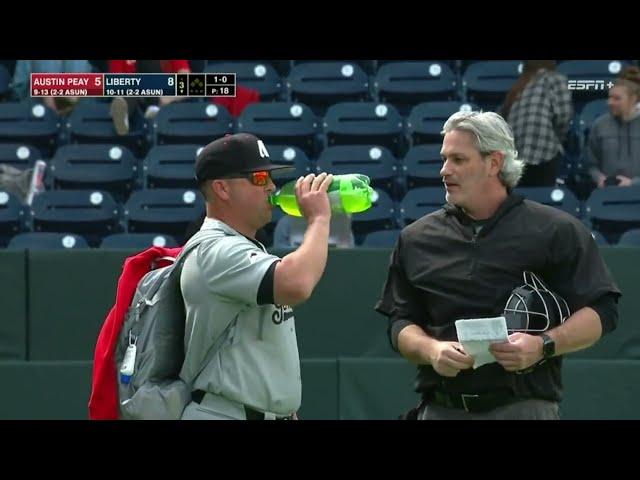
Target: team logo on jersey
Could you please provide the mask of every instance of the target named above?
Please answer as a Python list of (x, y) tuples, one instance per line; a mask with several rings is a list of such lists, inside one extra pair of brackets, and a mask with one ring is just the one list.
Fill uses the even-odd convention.
[(284, 322), (294, 317), (294, 315), (292, 307), (288, 305), (275, 305), (275, 309), (272, 315), (272, 320), (274, 324), (279, 325)]
[(262, 140), (257, 140), (259, 151), (261, 158), (269, 157), (269, 154)]
[(258, 253), (256, 252), (251, 252), (247, 255), (249, 255), (249, 260), (252, 264), (255, 263), (258, 259)]

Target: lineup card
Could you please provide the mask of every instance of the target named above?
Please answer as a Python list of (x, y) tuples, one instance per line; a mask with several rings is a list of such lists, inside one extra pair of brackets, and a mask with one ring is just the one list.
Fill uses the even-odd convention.
[(82, 74), (72, 73), (31, 73), (31, 97), (118, 97), (152, 97), (173, 96), (196, 97), (236, 97), (236, 73), (178, 74), (129, 74), (89, 73)]

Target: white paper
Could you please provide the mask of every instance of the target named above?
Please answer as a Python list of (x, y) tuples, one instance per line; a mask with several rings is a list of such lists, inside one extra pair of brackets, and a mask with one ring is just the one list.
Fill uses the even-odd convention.
[(508, 335), (505, 317), (499, 317), (457, 320), (455, 323), (458, 339), (462, 345), (466, 353), (474, 358), (474, 369), (486, 364), (496, 362), (495, 356), (489, 351), (489, 345), (508, 341)]

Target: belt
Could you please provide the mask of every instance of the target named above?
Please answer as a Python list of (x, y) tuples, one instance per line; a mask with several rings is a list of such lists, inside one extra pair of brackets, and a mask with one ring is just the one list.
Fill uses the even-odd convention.
[[(267, 420), (267, 414), (264, 413), (247, 406), (248, 405), (243, 405), (244, 413), (245, 411), (246, 420)], [(192, 400), (196, 403), (200, 404), (207, 392), (201, 390), (197, 390), (192, 393)], [(294, 418), (290, 415), (291, 416), (279, 417), (275, 417), (274, 420), (291, 420)]]
[(438, 405), (449, 408), (460, 409), (470, 412), (486, 412), (501, 406), (521, 400), (510, 392), (495, 392), (480, 394), (458, 394), (438, 391), (434, 391), (431, 396), (428, 403), (432, 403)]

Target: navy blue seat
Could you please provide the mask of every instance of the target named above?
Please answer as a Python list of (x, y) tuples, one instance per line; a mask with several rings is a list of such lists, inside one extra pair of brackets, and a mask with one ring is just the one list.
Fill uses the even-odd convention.
[(477, 110), (476, 106), (472, 104), (450, 101), (452, 102), (427, 102), (416, 105), (411, 111), (407, 123), (407, 132), (412, 145), (443, 142), (441, 132), (446, 121), (451, 115), (459, 111), (468, 111)]
[(580, 203), (573, 193), (568, 189), (561, 187), (516, 187), (515, 192), (530, 200), (560, 209), (572, 215), (577, 218), (581, 218)]
[(13, 195), (4, 191), (0, 191), (0, 245), (5, 246), (9, 238), (24, 229), (25, 213), (23, 206), (20, 200)]
[(578, 119), (578, 127), (584, 144), (585, 146), (588, 139), (588, 135), (593, 124), (597, 118), (609, 112), (607, 98), (592, 100), (585, 104), (584, 107), (580, 113)]
[(121, 199), (131, 191), (137, 174), (137, 164), (133, 153), (124, 146), (116, 145), (92, 144), (69, 144), (58, 148), (51, 162), (50, 167), (53, 187), (57, 189), (89, 189), (106, 190)]
[(284, 184), (301, 176), (305, 176), (313, 171), (315, 167), (304, 151), (297, 147), (285, 145), (266, 145), (269, 155), (269, 159), (272, 163), (295, 167), (291, 170), (280, 170), (273, 172), (273, 179), (277, 187), (281, 187)]
[(236, 73), (236, 84), (258, 91), (261, 101), (267, 101), (282, 100), (283, 83), (280, 76), (273, 66), (266, 62), (260, 61), (253, 61), (251, 62), (228, 62), (211, 64), (206, 67), (206, 73)]
[(158, 145), (150, 149), (143, 163), (143, 167), (145, 179), (145, 183), (148, 188), (196, 188), (194, 174), (195, 160), (202, 146), (191, 144), (183, 144), (181, 145)]
[(393, 104), (403, 114), (407, 114), (413, 105), (428, 101), (449, 101), (457, 98), (457, 87), (456, 76), (446, 63), (434, 61), (400, 62), (387, 63), (379, 68), (374, 81), (374, 89), (380, 102)]
[(442, 147), (442, 144), (423, 144), (412, 147), (407, 153), (404, 159), (404, 174), (406, 178), (408, 190), (409, 189), (425, 186), (442, 186), (442, 178), (439, 174), (443, 164), (440, 152)]
[(361, 68), (369, 75), (371, 75), (375, 73), (377, 62), (376, 60), (332, 60), (328, 59), (324, 60), (316, 60), (311, 59), (307, 60), (294, 60), (290, 63), (295, 67), (295, 66), (307, 63), (333, 63), (338, 62), (344, 64), (357, 64)]
[(35, 196), (31, 210), (34, 231), (79, 233), (84, 236), (91, 245), (97, 245), (102, 236), (120, 231), (118, 206), (113, 198), (108, 192), (88, 190), (55, 190), (43, 192)]
[(373, 231), (380, 230), (391, 229), (396, 228), (395, 207), (394, 203), (388, 194), (382, 190), (377, 190), (378, 197), (370, 209), (353, 215), (352, 218), (352, 230), (356, 238), (356, 243), (360, 243), (365, 235)]
[(75, 234), (69, 233), (39, 232), (28, 232), (19, 234), (12, 238), (7, 247), (9, 250), (60, 250), (65, 249), (74, 250), (91, 248), (86, 240), (81, 236)]
[(393, 248), (397, 242), (400, 235), (401, 230), (396, 229), (394, 230), (387, 230), (371, 232), (365, 236), (361, 245), (362, 247), (377, 248)]
[(118, 135), (115, 130), (110, 110), (110, 102), (98, 101), (89, 98), (80, 100), (69, 117), (67, 127), (70, 142), (84, 144), (117, 144), (128, 148), (137, 156), (142, 156), (148, 147), (148, 125), (139, 112), (132, 113), (130, 124), (130, 132), (126, 135)]
[(55, 151), (60, 125), (59, 118), (53, 110), (40, 104), (34, 104), (30, 102), (20, 103), (0, 103), (0, 143), (22, 143), (32, 145), (39, 149), (42, 153), (48, 157)]
[(105, 237), (100, 244), (100, 248), (117, 249), (131, 249), (144, 250), (150, 247), (154, 246), (171, 248), (179, 246), (177, 241), (171, 236), (165, 234), (145, 233), (121, 233)]
[(325, 116), (323, 125), (328, 146), (358, 144), (383, 146), (389, 149), (396, 157), (402, 155), (405, 148), (403, 134), (403, 120), (396, 108), (392, 105), (373, 102), (347, 102), (333, 105), (328, 110)]
[(363, 101), (370, 99), (368, 77), (358, 64), (351, 62), (312, 62), (294, 65), (287, 79), (287, 86), (291, 93), (292, 101), (303, 103), (311, 108), (317, 116), (323, 116), (328, 106), (338, 102)]
[(586, 202), (586, 215), (594, 229), (602, 233), (611, 244), (615, 244), (623, 232), (640, 227), (640, 186), (622, 187), (612, 186), (594, 190)]
[(228, 111), (224, 106), (210, 103), (192, 103), (176, 102), (165, 106), (160, 109), (156, 118), (156, 134), (157, 144), (195, 144), (206, 145), (215, 139), (233, 131), (233, 119)]
[(622, 234), (617, 244), (619, 246), (640, 247), (640, 229), (634, 229), (626, 231)]
[(591, 234), (595, 241), (598, 246), (608, 246), (610, 245), (606, 238), (599, 232), (597, 231), (592, 231)]
[(35, 161), (42, 158), (40, 151), (31, 145), (18, 143), (8, 143), (6, 144), (0, 143), (0, 164), (4, 164), (23, 170), (32, 167)]
[(197, 190), (183, 189), (150, 189), (134, 191), (125, 205), (125, 217), (128, 227), (128, 232), (134, 233), (154, 233), (159, 232), (174, 236), (174, 238), (182, 240), (189, 224), (203, 215), (205, 211), (204, 200), (201, 193)]
[(384, 189), (389, 195), (394, 195), (394, 182), (397, 172), (396, 160), (393, 155), (387, 148), (374, 145), (342, 145), (324, 148), (317, 162), (317, 171), (331, 173), (335, 175), (354, 173), (360, 173), (366, 175), (370, 178), (372, 186)]
[(465, 92), (467, 100), (480, 106), (484, 111), (496, 111), (498, 106), (503, 102), (506, 95), (515, 83), (520, 75), (522, 70), (522, 61), (481, 61), (470, 64), (463, 75), (463, 88)]
[(445, 189), (442, 187), (422, 187), (415, 189), (409, 190), (401, 202), (400, 207), (400, 216), (403, 226), (409, 225), (411, 223), (426, 215), (442, 208), (445, 203)]
[(259, 137), (267, 144), (297, 146), (308, 155), (312, 157), (318, 152), (318, 142), (316, 136), (318, 132), (318, 121), (310, 108), (303, 104), (296, 103), (274, 102), (272, 103), (257, 103), (248, 105), (241, 114), (238, 120), (237, 131), (251, 133)]

